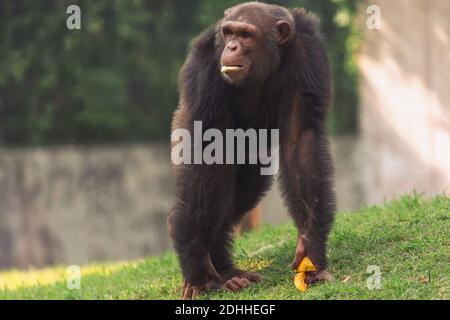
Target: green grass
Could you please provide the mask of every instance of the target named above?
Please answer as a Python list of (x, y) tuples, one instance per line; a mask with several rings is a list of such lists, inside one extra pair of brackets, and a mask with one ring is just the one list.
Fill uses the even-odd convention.
[[(291, 279), (293, 274), (289, 267), (294, 252), (296, 233), (291, 223), (273, 227), (265, 226), (259, 230), (236, 239), (235, 257), (239, 266), (260, 272), (264, 278), (263, 282), (252, 286), (238, 293), (216, 292), (200, 297), (204, 299), (450, 299), (450, 198), (442, 196), (427, 201), (416, 195), (405, 197), (381, 207), (364, 208), (356, 213), (339, 213), (329, 240), (329, 269), (335, 278), (334, 282), (310, 287), (304, 294), (296, 290)], [(67, 290), (65, 279), (65, 267), (61, 267), (23, 272), (12, 271), (0, 273), (0, 299), (178, 299), (181, 280), (176, 258), (172, 252), (160, 257), (151, 257), (144, 260), (117, 264), (91, 265), (82, 268), (81, 290)], [(368, 290), (366, 283), (369, 276), (366, 272), (369, 265), (379, 266), (381, 271), (381, 289)]]

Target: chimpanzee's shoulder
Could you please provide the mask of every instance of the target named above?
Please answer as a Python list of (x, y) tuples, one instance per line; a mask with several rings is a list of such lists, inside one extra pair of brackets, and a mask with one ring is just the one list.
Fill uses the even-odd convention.
[(191, 42), (191, 49), (201, 55), (209, 55), (213, 52), (215, 51), (216, 26), (214, 25), (212, 26), (211, 26), (205, 30)]
[(303, 34), (309, 34), (313, 35), (318, 33), (320, 26), (320, 19), (315, 15), (309, 12), (303, 8), (295, 8), (290, 11), (293, 16), (295, 21), (296, 32), (299, 32)]

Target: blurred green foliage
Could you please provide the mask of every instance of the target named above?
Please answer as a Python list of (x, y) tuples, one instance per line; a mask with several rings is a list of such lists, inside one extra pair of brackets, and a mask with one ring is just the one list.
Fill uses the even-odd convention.
[[(52, 0), (44, 1), (24, 0), (18, 1), (6, 0), (0, 2), (0, 145), (41, 145), (67, 143), (102, 143), (168, 140), (171, 115), (177, 104), (176, 80), (179, 69), (187, 53), (189, 41), (202, 30), (222, 16), (224, 9), (240, 2), (231, 0), (191, 0), (187, 1), (167, 0), (121, 0), (81, 1)], [(359, 40), (353, 19), (357, 0), (280, 0), (271, 2), (289, 7), (302, 6), (317, 14), (322, 20), (322, 30), (332, 62), (335, 86), (335, 101), (330, 122), (331, 132), (340, 134), (354, 132), (356, 128), (357, 94), (356, 71), (353, 54)], [(81, 9), (82, 30), (70, 30), (66, 29), (67, 7), (71, 4), (78, 4)]]

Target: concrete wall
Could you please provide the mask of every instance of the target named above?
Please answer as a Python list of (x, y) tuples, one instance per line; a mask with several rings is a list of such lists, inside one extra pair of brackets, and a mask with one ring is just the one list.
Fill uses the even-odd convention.
[(366, 194), (366, 200), (370, 205), (414, 189), (427, 195), (450, 192), (450, 1), (446, 0), (375, 0), (362, 7), (363, 11), (371, 4), (377, 4), (381, 8), (382, 23), (381, 30), (368, 30), (363, 20), (364, 39), (358, 62), (361, 76), (361, 111), (360, 115), (361, 139), (361, 159), (367, 160), (363, 167), (363, 189), (372, 191)]
[[(165, 218), (171, 207), (173, 199), (173, 177), (171, 172), (168, 146), (149, 146), (141, 145), (131, 147), (59, 148), (12, 150), (0, 150), (0, 268), (14, 267), (25, 268), (32, 266), (37, 267), (59, 263), (72, 264), (81, 264), (92, 261), (133, 259), (161, 253), (172, 248), (166, 232)], [(340, 207), (348, 209), (355, 208), (361, 204), (355, 166), (359, 162), (351, 160), (356, 144), (353, 138), (343, 138), (333, 143), (338, 170), (337, 187)], [(264, 201), (262, 219), (271, 223), (279, 223), (289, 218), (275, 186)]]
[(19, 267), (40, 266), (58, 263), (80, 264), (95, 260), (120, 260), (140, 257), (150, 254), (159, 254), (170, 247), (165, 226), (165, 217), (171, 205), (172, 180), (170, 178), (169, 154), (167, 148), (155, 146), (149, 147), (137, 146), (132, 147), (98, 148), (63, 148), (20, 150), (0, 150), (0, 267)]

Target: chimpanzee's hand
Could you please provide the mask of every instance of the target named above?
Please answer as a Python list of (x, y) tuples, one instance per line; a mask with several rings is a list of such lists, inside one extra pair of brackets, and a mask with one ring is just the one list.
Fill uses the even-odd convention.
[(194, 284), (190, 283), (184, 279), (182, 285), (182, 300), (190, 300), (195, 299), (195, 297), (202, 293), (205, 293), (213, 289), (220, 287), (221, 283), (221, 278), (211, 261), (209, 254), (207, 258), (206, 275), (206, 280), (201, 284)]
[(195, 285), (188, 283), (184, 280), (183, 279), (182, 292), (182, 299), (185, 300), (192, 300), (196, 298), (199, 294), (205, 293), (213, 289), (218, 287), (220, 285), (218, 281), (214, 280), (209, 281), (204, 284), (199, 285)]
[[(308, 256), (314, 264), (314, 252), (310, 252), (307, 243), (305, 236), (299, 235), (298, 237), (296, 249), (294, 259), (292, 265), (291, 264), (292, 269), (296, 270), (304, 257)], [(306, 280), (305, 281), (309, 284), (313, 284), (319, 282), (326, 282), (332, 280), (332, 276), (328, 271), (324, 270), (319, 266), (315, 266), (318, 270), (314, 272), (308, 272), (306, 276)]]
[(296, 270), (303, 259), (306, 255), (306, 245), (305, 236), (301, 235), (298, 236), (297, 245), (296, 247), (294, 259), (291, 265), (292, 270)]

